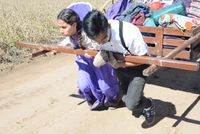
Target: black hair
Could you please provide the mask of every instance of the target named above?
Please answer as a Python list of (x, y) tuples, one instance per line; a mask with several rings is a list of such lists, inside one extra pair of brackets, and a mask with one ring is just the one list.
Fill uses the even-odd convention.
[(82, 28), (80, 18), (78, 14), (74, 11), (70, 9), (64, 9), (58, 14), (57, 19), (59, 19), (65, 21), (66, 23), (71, 25), (75, 23), (77, 23), (77, 31), (81, 29)]
[(97, 10), (93, 10), (91, 11), (84, 17), (83, 22), (83, 29), (89, 38), (94, 39), (101, 33), (106, 33), (106, 32), (109, 27), (108, 21), (106, 17), (105, 18), (104, 14)]
[(77, 23), (77, 27), (76, 28), (78, 33), (77, 34), (78, 38), (78, 42), (81, 48), (83, 48), (82, 43), (82, 37), (81, 33), (82, 29), (81, 31), (82, 27), (82, 23), (78, 14), (74, 11), (70, 9), (66, 9), (68, 8), (64, 9), (58, 14), (57, 18), (58, 20), (62, 20), (68, 24), (73, 25), (71, 24)]

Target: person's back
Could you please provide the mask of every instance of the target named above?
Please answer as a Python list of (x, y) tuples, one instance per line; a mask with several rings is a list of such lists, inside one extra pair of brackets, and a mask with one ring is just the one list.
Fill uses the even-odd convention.
[[(126, 46), (133, 55), (145, 55), (147, 52), (147, 46), (143, 39), (140, 30), (139, 32), (139, 28), (130, 23), (126, 22), (123, 22), (123, 36), (125, 43)], [(124, 54), (130, 54), (123, 46), (121, 42), (121, 40), (119, 32), (119, 28), (120, 22), (117, 20), (109, 20), (108, 23), (110, 24), (111, 34), (111, 41), (106, 43), (100, 47), (102, 47), (102, 49), (109, 50), (108, 48), (110, 48), (115, 52), (121, 53)], [(113, 47), (115, 48), (112, 48)]]

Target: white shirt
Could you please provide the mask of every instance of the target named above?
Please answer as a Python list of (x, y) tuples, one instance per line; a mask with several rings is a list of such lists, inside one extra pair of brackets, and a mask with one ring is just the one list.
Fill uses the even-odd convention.
[(93, 49), (98, 50), (100, 49), (100, 45), (99, 47), (98, 43), (95, 42), (88, 37), (85, 32), (82, 32), (82, 44), (85, 48), (89, 49)]
[(59, 42), (58, 46), (68, 47), (72, 47), (73, 45), (73, 44), (69, 36), (68, 35), (65, 39), (60, 42)]
[[(140, 55), (138, 56), (145, 55), (147, 52), (147, 45), (144, 41), (141, 33), (137, 27), (132, 24), (127, 22), (123, 22), (123, 35), (124, 41), (128, 49), (131, 53), (131, 54), (136, 55)], [(109, 51), (116, 52), (124, 54), (130, 54), (123, 46), (120, 39), (119, 32), (119, 21), (117, 20), (109, 20), (109, 24), (111, 25), (111, 40), (108, 42), (104, 44), (100, 45), (101, 49)]]

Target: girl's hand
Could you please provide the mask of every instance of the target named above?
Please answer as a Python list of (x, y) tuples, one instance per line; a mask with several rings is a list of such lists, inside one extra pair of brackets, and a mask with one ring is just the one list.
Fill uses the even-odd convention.
[(94, 58), (94, 57), (90, 55), (87, 53), (86, 53), (83, 55), (87, 58)]
[(123, 67), (124, 69), (125, 65), (124, 62), (117, 62), (113, 64), (111, 64), (113, 68), (117, 69)]
[(114, 64), (112, 64), (112, 67), (116, 69), (119, 68), (133, 67), (138, 66), (143, 64), (134, 63), (126, 62), (118, 62)]
[(51, 53), (52, 55), (56, 55), (58, 52), (56, 50), (52, 50)]

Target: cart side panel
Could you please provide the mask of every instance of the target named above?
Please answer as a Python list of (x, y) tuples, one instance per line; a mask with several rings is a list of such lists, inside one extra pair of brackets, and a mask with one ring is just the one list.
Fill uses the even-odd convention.
[[(192, 36), (193, 36), (193, 31), (191, 30), (186, 30), (184, 31), (171, 28), (150, 27), (147, 27), (139, 26), (140, 31), (143, 33), (143, 37), (145, 42), (148, 44), (148, 48), (151, 55), (154, 56), (164, 57), (165, 56), (175, 48), (181, 45)], [(187, 47), (173, 58), (185, 60), (189, 60), (193, 57), (192, 56), (196, 55), (195, 51), (199, 51), (200, 47), (198, 44), (199, 47), (189, 46)]]

